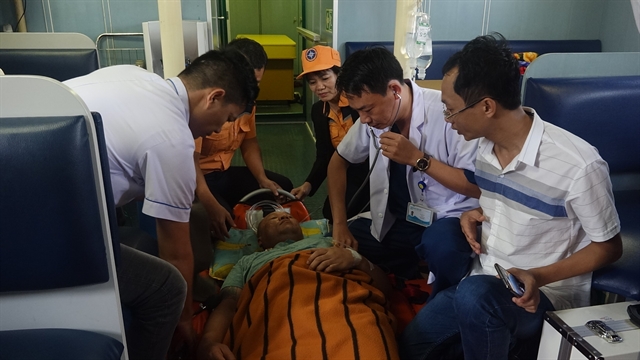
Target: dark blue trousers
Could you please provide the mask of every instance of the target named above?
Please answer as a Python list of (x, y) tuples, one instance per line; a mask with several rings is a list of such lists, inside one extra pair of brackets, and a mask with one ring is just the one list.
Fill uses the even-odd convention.
[(416, 251), (419, 257), (428, 263), (430, 271), (436, 276), (436, 280), (432, 285), (432, 293), (430, 298), (433, 298), (439, 291), (444, 290), (459, 283), (462, 278), (468, 273), (472, 262), (472, 251), (461, 229), (459, 218), (454, 217), (450, 218), (443, 218), (436, 221), (429, 227), (424, 230), (420, 244), (416, 246)]
[(433, 285), (432, 297), (439, 291), (457, 284), (467, 273), (471, 264), (471, 249), (462, 232), (458, 218), (443, 218), (435, 221), (430, 227), (426, 228), (407, 222), (403, 219), (397, 219), (380, 243), (370, 233), (371, 219), (358, 219), (352, 222), (349, 226), (350, 231), (358, 242), (358, 252), (380, 267), (398, 276), (408, 279), (418, 278), (418, 263), (420, 259), (424, 260), (428, 265), (431, 272), (435, 273), (436, 279)]

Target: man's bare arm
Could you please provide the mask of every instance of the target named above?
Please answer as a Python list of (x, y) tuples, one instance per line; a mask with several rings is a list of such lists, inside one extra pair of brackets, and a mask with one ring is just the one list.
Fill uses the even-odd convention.
[(363, 257), (361, 262), (355, 267), (358, 269), (368, 273), (372, 278), (374, 286), (382, 291), (388, 299), (392, 291), (392, 287), (388, 277), (382, 269), (372, 263), (367, 259)]
[(199, 162), (200, 153), (194, 151), (194, 164), (196, 172), (196, 187), (195, 194), (197, 198), (203, 205), (206, 210), (210, 220), (213, 236), (217, 239), (228, 238), (227, 224), (233, 227), (235, 226), (233, 219), (229, 213), (217, 200), (210, 190), (207, 184)]
[[(194, 341), (191, 327), (192, 315), (191, 303), (192, 305), (193, 275), (194, 263), (188, 223), (179, 222), (157, 218), (156, 222), (158, 241), (159, 257), (175, 266), (182, 275), (187, 284), (187, 294), (183, 310), (178, 327), (185, 336), (192, 337), (186, 341)], [(193, 346), (192, 342), (187, 346)]]
[(351, 233), (348, 228), (345, 198), (346, 191), (347, 171), (350, 164), (335, 151), (329, 163), (327, 179), (328, 193), (333, 219), (333, 238), (337, 243), (352, 247), (357, 250), (357, 242)]
[(465, 175), (463, 169), (455, 168), (441, 162), (434, 158), (431, 159), (429, 168), (424, 172), (444, 186), (460, 194), (470, 197), (479, 198), (481, 193), (478, 186), (469, 182)]
[[(478, 186), (469, 182), (465, 175), (463, 169), (456, 168), (431, 157), (429, 166), (425, 173), (444, 186), (453, 191), (469, 197), (480, 198), (480, 191)], [(400, 134), (396, 134), (392, 132), (386, 132), (379, 137), (383, 155), (396, 162), (410, 166), (415, 166), (416, 161), (424, 156), (423, 151), (411, 143), (407, 138)]]
[(553, 264), (543, 267), (531, 269), (540, 287), (550, 283), (594, 271), (615, 261), (621, 257), (623, 249), (621, 237), (619, 233), (612, 238), (603, 242), (592, 242), (582, 249), (570, 256)]
[(615, 261), (622, 255), (622, 242), (619, 233), (612, 238), (603, 242), (592, 242), (584, 248), (570, 256), (553, 264), (537, 268), (526, 270), (514, 268), (507, 270), (525, 284), (525, 291), (524, 295), (518, 298), (514, 297), (513, 300), (517, 305), (529, 312), (535, 312), (540, 300), (540, 292), (538, 289), (543, 286), (554, 282), (591, 272)]
[(218, 358), (231, 359), (234, 357), (228, 355), (231, 351), (225, 346), (220, 346), (222, 343), (226, 334), (229, 329), (237, 308), (237, 304), (240, 298), (241, 288), (237, 287), (225, 287), (220, 294), (222, 300), (209, 316), (204, 328), (202, 338), (198, 350), (198, 359), (214, 359)]

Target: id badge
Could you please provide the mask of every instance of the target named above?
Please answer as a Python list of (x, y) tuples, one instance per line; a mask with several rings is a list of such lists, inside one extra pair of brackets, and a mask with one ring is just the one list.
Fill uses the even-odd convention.
[(433, 216), (433, 210), (424, 206), (418, 204), (412, 203), (408, 203), (407, 208), (406, 221), (410, 222), (421, 226), (428, 227), (432, 224)]

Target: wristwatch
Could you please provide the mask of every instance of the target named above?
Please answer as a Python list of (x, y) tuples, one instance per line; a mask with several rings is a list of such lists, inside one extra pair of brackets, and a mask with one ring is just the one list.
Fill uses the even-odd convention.
[(425, 171), (429, 168), (431, 156), (429, 154), (425, 153), (423, 157), (418, 159), (416, 162), (415, 166), (413, 168), (413, 172), (420, 171), (424, 172)]

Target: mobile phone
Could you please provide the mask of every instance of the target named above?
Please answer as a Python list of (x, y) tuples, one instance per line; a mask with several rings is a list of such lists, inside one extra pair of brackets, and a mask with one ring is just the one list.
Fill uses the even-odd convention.
[(505, 285), (510, 292), (517, 297), (521, 297), (525, 292), (524, 285), (513, 275), (508, 272), (501, 266), (497, 263), (494, 264), (495, 268), (497, 271), (498, 275), (502, 280)]

